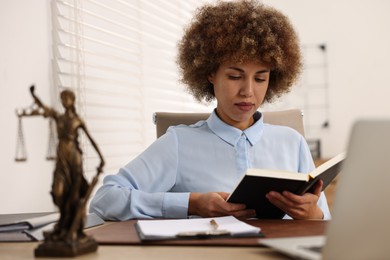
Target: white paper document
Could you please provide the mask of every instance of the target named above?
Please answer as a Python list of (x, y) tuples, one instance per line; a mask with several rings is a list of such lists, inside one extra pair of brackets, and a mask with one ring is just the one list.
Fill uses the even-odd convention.
[[(150, 220), (140, 220), (136, 222), (136, 227), (140, 236), (141, 240), (146, 240), (169, 239), (184, 237), (215, 236), (221, 235), (236, 236), (256, 235), (260, 233), (260, 228), (250, 225), (231, 216), (225, 216), (227, 217), (205, 218), (182, 219)], [(210, 220), (214, 220), (214, 225), (213, 222)]]

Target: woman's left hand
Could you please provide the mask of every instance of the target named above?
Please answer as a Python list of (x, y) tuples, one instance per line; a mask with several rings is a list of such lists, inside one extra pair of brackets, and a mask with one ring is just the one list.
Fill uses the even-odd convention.
[(282, 210), (291, 217), (295, 219), (323, 219), (323, 214), (322, 210), (318, 207), (317, 203), (321, 194), (321, 193), (323, 183), (320, 179), (313, 187), (313, 193), (306, 193), (300, 196), (287, 191), (284, 191), (281, 193), (273, 191), (269, 192), (266, 196), (271, 203)]

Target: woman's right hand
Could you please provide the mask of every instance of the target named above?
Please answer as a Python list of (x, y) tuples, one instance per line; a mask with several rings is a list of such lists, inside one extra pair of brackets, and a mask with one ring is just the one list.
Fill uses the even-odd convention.
[(246, 205), (242, 204), (232, 203), (227, 202), (226, 200), (230, 194), (223, 192), (211, 192), (209, 193), (191, 193), (190, 195), (188, 211), (188, 215), (197, 215), (203, 217), (214, 217), (231, 215), (238, 218), (247, 218), (254, 217), (256, 214), (255, 210), (251, 209), (246, 209)]

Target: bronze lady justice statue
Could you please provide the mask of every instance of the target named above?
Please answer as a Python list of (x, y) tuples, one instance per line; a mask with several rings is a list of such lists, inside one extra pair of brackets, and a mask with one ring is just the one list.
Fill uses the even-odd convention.
[[(58, 140), (56, 163), (54, 173), (51, 193), (54, 204), (59, 208), (60, 214), (60, 218), (53, 231), (45, 233), (45, 241), (35, 251), (35, 256), (73, 256), (89, 252), (96, 251), (97, 247), (96, 241), (86, 235), (83, 230), (86, 214), (86, 203), (91, 192), (97, 181), (97, 177), (102, 171), (104, 164), (104, 159), (97, 145), (90, 135), (83, 120), (77, 114), (75, 108), (75, 94), (69, 90), (62, 91), (60, 95), (62, 104), (66, 111), (62, 115), (54, 109), (46, 106), (41, 101), (34, 93), (34, 86), (30, 86), (30, 91), (34, 101), (34, 109), (28, 112), (23, 111), (17, 116), (32, 116), (39, 115), (52, 118), (56, 124)], [(79, 146), (78, 135), (78, 130), (83, 130), (89, 140), (96, 151), (100, 158), (100, 164), (97, 168), (97, 173), (90, 185), (83, 176), (82, 155), (82, 151)]]

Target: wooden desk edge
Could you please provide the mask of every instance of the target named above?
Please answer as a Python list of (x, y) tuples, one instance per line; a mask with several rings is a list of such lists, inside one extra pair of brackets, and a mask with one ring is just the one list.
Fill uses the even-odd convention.
[[(100, 245), (142, 245), (149, 246), (153, 245), (168, 246), (231, 246), (244, 247), (259, 246), (258, 240), (262, 237), (250, 237), (238, 238), (234, 237), (224, 238), (197, 239), (191, 240), (173, 240), (145, 241), (140, 240), (134, 226), (137, 220), (128, 220), (130, 221), (118, 222), (108, 222), (102, 226), (87, 230), (87, 234), (91, 235), (97, 240)], [(261, 232), (265, 235), (266, 238), (290, 237), (297, 236), (303, 236), (324, 235), (327, 221), (311, 220), (260, 220), (254, 219), (245, 221), (247, 223), (261, 228)]]

